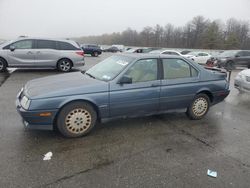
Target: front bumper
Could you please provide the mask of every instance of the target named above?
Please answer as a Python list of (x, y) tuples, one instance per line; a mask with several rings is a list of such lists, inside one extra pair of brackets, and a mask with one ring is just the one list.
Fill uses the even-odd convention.
[[(19, 114), (21, 115), (25, 128), (31, 129), (46, 130), (53, 130), (53, 128), (54, 120), (58, 110), (33, 110), (26, 110), (21, 107), (19, 99), (17, 99), (16, 102), (16, 107)], [(51, 114), (48, 116), (41, 116), (41, 114), (45, 114), (43, 113)]]
[(234, 87), (240, 90), (240, 91), (249, 92), (250, 94), (250, 82), (246, 81), (245, 79), (238, 76), (237, 76), (234, 81)]

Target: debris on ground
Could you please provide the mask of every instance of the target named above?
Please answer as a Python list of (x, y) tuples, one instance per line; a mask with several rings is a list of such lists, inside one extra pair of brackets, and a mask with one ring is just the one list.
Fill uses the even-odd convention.
[(215, 171), (209, 170), (208, 168), (207, 173), (208, 176), (216, 178), (217, 176), (217, 172)]
[(51, 160), (51, 158), (53, 155), (53, 153), (51, 152), (49, 152), (45, 154), (43, 160)]

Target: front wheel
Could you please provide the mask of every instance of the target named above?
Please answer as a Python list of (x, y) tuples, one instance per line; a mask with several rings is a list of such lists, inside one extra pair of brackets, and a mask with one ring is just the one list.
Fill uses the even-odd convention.
[(58, 62), (57, 67), (57, 69), (62, 72), (69, 72), (72, 68), (72, 64), (70, 60), (66, 59), (62, 59)]
[(194, 99), (190, 105), (187, 110), (187, 114), (189, 118), (193, 120), (197, 120), (201, 119), (205, 116), (208, 111), (210, 106), (210, 102), (209, 97), (205, 94), (197, 94)]
[(66, 137), (80, 137), (85, 135), (89, 133), (94, 127), (96, 123), (97, 116), (96, 112), (92, 106), (88, 103), (84, 102), (72, 102), (64, 107), (60, 112), (57, 119), (57, 126), (59, 131)]
[(0, 59), (0, 72), (5, 72), (7, 69), (7, 64), (5, 60), (1, 58)]

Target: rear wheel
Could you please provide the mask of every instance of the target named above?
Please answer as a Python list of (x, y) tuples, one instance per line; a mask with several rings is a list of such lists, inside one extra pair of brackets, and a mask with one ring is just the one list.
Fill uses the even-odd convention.
[(98, 55), (98, 51), (97, 53), (96, 51), (91, 54), (93, 57), (98, 57), (99, 53)]
[(72, 68), (72, 64), (70, 60), (66, 59), (63, 59), (59, 60), (59, 61), (57, 65), (57, 69), (62, 72), (69, 72)]
[(5, 72), (7, 69), (7, 62), (2, 58), (0, 58), (0, 72)]
[(209, 97), (205, 94), (201, 94), (203, 93), (196, 95), (190, 106), (188, 107), (187, 112), (188, 117), (193, 120), (197, 120), (201, 119), (205, 116), (208, 111), (210, 106), (210, 102)]
[(60, 112), (57, 119), (57, 125), (58, 129), (64, 136), (69, 137), (80, 137), (85, 135), (89, 133), (94, 127), (96, 123), (97, 116), (96, 112), (92, 106), (88, 103), (84, 102), (72, 102), (64, 107)]

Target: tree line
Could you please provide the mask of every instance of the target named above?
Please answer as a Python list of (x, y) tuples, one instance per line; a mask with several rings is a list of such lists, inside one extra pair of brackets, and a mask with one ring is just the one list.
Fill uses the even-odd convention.
[(128, 28), (122, 32), (115, 32), (111, 34), (105, 34), (97, 36), (88, 36), (75, 39), (81, 43), (89, 43), (110, 45), (115, 44), (122, 44), (128, 46), (138, 46), (157, 47), (176, 48), (207, 49), (250, 49), (250, 29), (248, 21), (243, 21), (232, 18), (228, 19), (225, 23), (220, 20), (209, 20), (202, 16), (195, 16), (192, 20), (188, 22), (182, 27), (177, 27), (170, 23), (163, 26), (158, 24), (153, 27), (149, 26), (144, 27), (142, 31), (139, 32), (133, 29)]

